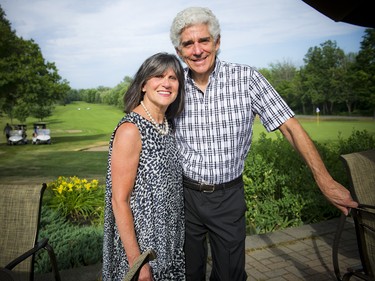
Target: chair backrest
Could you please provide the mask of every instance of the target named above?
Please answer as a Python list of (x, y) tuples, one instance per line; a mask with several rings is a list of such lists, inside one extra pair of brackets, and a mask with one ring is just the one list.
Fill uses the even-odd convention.
[(362, 205), (368, 205), (368, 208), (354, 210), (353, 216), (356, 226), (357, 235), (361, 259), (366, 273), (373, 277), (374, 277), (375, 267), (375, 200), (375, 149), (367, 151), (348, 154), (341, 156), (349, 174), (351, 193), (353, 198)]
[[(41, 202), (43, 193), (46, 185), (42, 185), (0, 185), (0, 236), (0, 267), (4, 267), (14, 259), (35, 246), (37, 240), (41, 208)], [(28, 280), (32, 280), (34, 272), (34, 255), (16, 266), (12, 271), (21, 276), (26, 276)]]

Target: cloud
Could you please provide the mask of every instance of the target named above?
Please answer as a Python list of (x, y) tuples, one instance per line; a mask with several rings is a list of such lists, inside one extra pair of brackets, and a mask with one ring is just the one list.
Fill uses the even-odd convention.
[[(187, 5), (185, 1), (177, 0), (152, 1), (146, 0), (128, 1), (112, 0), (0, 0), (0, 4), (18, 35), (26, 39), (33, 38), (41, 48), (44, 56), (48, 61), (55, 62), (61, 76), (71, 82), (73, 88), (88, 88), (102, 85), (112, 87), (119, 83), (126, 75), (132, 76), (144, 60), (152, 54), (161, 51), (174, 52), (169, 39), (169, 27), (177, 12), (188, 6), (200, 6), (203, 2), (193, 0)], [(365, 29), (344, 23), (336, 23), (322, 15), (300, 0), (239, 0), (232, 2), (226, 0), (212, 1), (204, 1), (204, 5), (210, 7), (219, 19), (222, 29), (221, 55), (224, 59), (251, 64), (260, 67), (265, 67), (271, 62), (288, 58), (301, 61), (308, 48), (314, 46), (309, 44), (323, 43), (328, 38), (339, 38), (355, 34), (358, 48), (360, 35)]]

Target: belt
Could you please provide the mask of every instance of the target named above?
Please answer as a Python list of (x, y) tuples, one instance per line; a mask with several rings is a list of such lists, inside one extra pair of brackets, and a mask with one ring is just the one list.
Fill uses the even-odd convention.
[(211, 193), (215, 191), (216, 190), (221, 190), (228, 189), (235, 186), (236, 185), (243, 182), (242, 179), (242, 175), (240, 175), (240, 176), (230, 182), (218, 184), (207, 184), (198, 182), (187, 177), (183, 176), (183, 183), (184, 187), (194, 190), (204, 192)]

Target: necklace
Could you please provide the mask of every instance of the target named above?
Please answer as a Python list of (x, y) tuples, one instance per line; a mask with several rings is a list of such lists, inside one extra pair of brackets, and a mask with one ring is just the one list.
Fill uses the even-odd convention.
[(164, 121), (165, 129), (161, 128), (161, 127), (154, 119), (144, 104), (142, 100), (141, 103), (141, 104), (143, 108), (148, 116), (150, 118), (151, 122), (157, 130), (161, 135), (167, 135), (169, 132), (169, 127), (168, 122), (166, 117), (164, 115)]

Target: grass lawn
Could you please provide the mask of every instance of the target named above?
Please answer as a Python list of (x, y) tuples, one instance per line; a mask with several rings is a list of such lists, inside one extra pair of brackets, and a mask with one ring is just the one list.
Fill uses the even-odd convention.
[[(6, 145), (5, 140), (5, 136), (3, 136), (0, 144), (0, 176), (2, 183), (27, 183), (31, 182), (35, 183), (48, 182), (52, 181), (60, 175), (65, 176), (76, 176), (89, 179), (97, 179), (104, 184), (104, 179), (106, 171), (107, 151), (86, 151), (90, 148), (102, 146), (107, 146), (111, 134), (117, 123), (124, 114), (121, 110), (107, 105), (89, 104), (80, 102), (64, 106), (57, 106), (52, 116), (43, 121), (47, 122), (47, 127), (51, 129), (51, 134), (52, 144), (34, 145), (31, 144), (10, 146)], [(28, 139), (31, 140), (33, 129), (33, 122), (38, 121), (32, 118), (28, 118), (27, 123), (28, 130), (27, 131)], [(9, 120), (2, 118), (0, 124), (3, 128)], [(14, 120), (12, 124), (18, 124)]]
[[(57, 106), (53, 115), (45, 120), (51, 130), (52, 145), (28, 145), (6, 146), (4, 134), (0, 143), (0, 177), (2, 183), (40, 183), (53, 181), (59, 176), (76, 176), (89, 179), (97, 179), (104, 184), (107, 161), (107, 153), (106, 148), (113, 129), (124, 114), (121, 110), (110, 106), (78, 102), (65, 106)], [(313, 140), (321, 142), (337, 141), (339, 133), (346, 139), (355, 130), (366, 130), (370, 133), (375, 135), (375, 121), (370, 118), (327, 118), (321, 117), (319, 121), (314, 117), (304, 118), (299, 119)], [(258, 138), (259, 134), (266, 131), (257, 119), (254, 128), (254, 141)], [(28, 128), (27, 133), (30, 140), (32, 135), (34, 118), (28, 118), (27, 123)], [(11, 123), (9, 119), (2, 117), (0, 123), (3, 129), (7, 122)], [(267, 137), (275, 137), (275, 133), (270, 133)], [(91, 149), (96, 147), (104, 147), (104, 149)], [(13, 120), (13, 125), (18, 123)]]
[[(339, 141), (338, 140), (339, 135), (345, 139), (349, 137), (354, 130), (362, 131), (365, 130), (371, 134), (375, 135), (375, 119), (368, 117), (355, 117), (351, 118), (345, 117), (322, 117), (317, 120), (317, 118), (313, 116), (297, 116), (298, 119), (311, 138), (315, 141), (323, 143), (335, 141)], [(261, 132), (267, 133), (267, 136), (272, 138), (276, 137), (276, 133), (268, 133), (266, 131), (259, 121), (258, 119), (254, 126), (254, 140), (256, 140)]]

